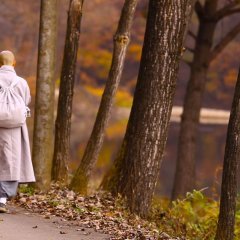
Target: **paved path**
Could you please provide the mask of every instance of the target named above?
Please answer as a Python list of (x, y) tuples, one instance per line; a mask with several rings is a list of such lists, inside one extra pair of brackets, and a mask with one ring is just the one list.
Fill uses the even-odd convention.
[(109, 239), (109, 236), (103, 234), (97, 233), (92, 229), (86, 228), (77, 227), (72, 225), (67, 222), (63, 222), (60, 218), (49, 219), (45, 219), (41, 216), (31, 214), (20, 208), (15, 208), (10, 208), (10, 213), (6, 214), (0, 214), (0, 240), (63, 240), (104, 240)]

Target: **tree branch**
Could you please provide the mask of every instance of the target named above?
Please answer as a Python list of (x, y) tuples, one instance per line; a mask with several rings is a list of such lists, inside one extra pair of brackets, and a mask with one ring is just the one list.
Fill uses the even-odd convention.
[(235, 0), (237, 1), (232, 2), (225, 6), (221, 9), (217, 11), (215, 15), (212, 17), (217, 21), (218, 21), (225, 17), (229, 16), (236, 13), (240, 12), (240, 2), (239, 0)]
[(190, 47), (186, 47), (186, 50), (192, 53), (195, 53), (195, 50), (194, 49)]
[(210, 56), (209, 62), (210, 60), (210, 62), (216, 58), (225, 48), (240, 32), (240, 21), (231, 31), (227, 33), (219, 43), (214, 47)]
[(193, 31), (189, 30), (188, 33), (189, 37), (190, 35), (195, 41), (197, 38), (197, 37), (195, 33)]
[(199, 19), (204, 15), (204, 9), (202, 5), (199, 0), (197, 2), (196, 0), (195, 7), (195, 11)]

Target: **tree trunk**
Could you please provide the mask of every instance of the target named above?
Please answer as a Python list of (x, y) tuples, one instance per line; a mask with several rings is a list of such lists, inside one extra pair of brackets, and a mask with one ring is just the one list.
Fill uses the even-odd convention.
[(239, 165), (240, 149), (240, 68), (239, 70), (239, 74), (235, 89), (235, 93), (234, 95), (230, 118), (228, 128), (224, 160), (222, 180), (221, 194), (220, 211), (215, 240), (233, 240), (234, 238), (235, 213), (236, 209), (237, 187), (237, 174)]
[(187, 23), (191, 10), (191, 0), (186, 1), (178, 0), (173, 1), (159, 0), (150, 0), (148, 16), (140, 69), (131, 112), (126, 133), (123, 142), (119, 155), (114, 164), (111, 174), (104, 183), (104, 187), (109, 189), (114, 193), (119, 193), (126, 197), (131, 211), (145, 217), (148, 213), (158, 176), (164, 149), (166, 143), (169, 123), (179, 64), (179, 62), (183, 47), (183, 37)]
[(178, 148), (177, 164), (172, 195), (172, 201), (179, 197), (184, 197), (186, 193), (193, 190), (195, 186), (195, 163), (196, 141), (198, 133), (198, 127), (201, 107), (203, 95), (205, 88), (207, 73), (209, 66), (215, 30), (217, 22), (210, 19), (210, 17), (214, 15), (217, 9), (217, 4), (218, 0), (207, 0), (203, 10), (205, 14), (199, 17), (200, 23), (199, 30), (197, 35), (194, 58), (193, 62), (191, 64), (191, 74), (184, 101), (183, 111), (180, 129)]
[(48, 190), (50, 185), (51, 175), (52, 151), (53, 147), (54, 111), (54, 85), (55, 63), (56, 42), (57, 28), (56, 30), (57, 20), (57, 0), (42, 0), (41, 3), (40, 29), (39, 38), (39, 48), (38, 59), (37, 76), (36, 91), (35, 114), (34, 125), (33, 148), (33, 162), (36, 178), (36, 187), (44, 191)]
[(105, 131), (109, 120), (113, 103), (114, 97), (116, 93), (122, 74), (126, 53), (127, 49), (130, 39), (130, 32), (133, 20), (134, 15), (138, 0), (125, 0), (117, 30), (113, 40), (114, 40), (114, 47), (111, 67), (104, 92), (103, 94), (98, 112), (93, 129), (89, 140), (82, 159), (78, 169), (70, 185), (70, 187), (76, 191), (86, 194), (90, 175), (95, 164), (97, 160), (103, 143)]
[(56, 181), (61, 181), (66, 184), (68, 177), (68, 169), (67, 164), (69, 160), (70, 156), (70, 141), (71, 119), (72, 110), (73, 92), (75, 76), (75, 69), (77, 56), (81, 22), (82, 12), (83, 0), (71, 0), (70, 2), (68, 15), (67, 28), (63, 61), (60, 83), (59, 96), (58, 106), (57, 117), (55, 125), (55, 144), (53, 162), (52, 175), (52, 179)]

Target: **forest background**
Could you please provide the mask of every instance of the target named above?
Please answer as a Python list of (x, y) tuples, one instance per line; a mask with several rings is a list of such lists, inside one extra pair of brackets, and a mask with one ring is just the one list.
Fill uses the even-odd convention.
[[(77, 61), (76, 74), (76, 83), (73, 108), (71, 142), (71, 157), (70, 170), (74, 171), (79, 163), (92, 128), (111, 62), (112, 47), (112, 37), (115, 32), (123, 2), (119, 0), (92, 0), (85, 3), (83, 12), (81, 36)], [(32, 98), (31, 108), (34, 108), (38, 45), (40, 1), (27, 0), (23, 1), (12, 0), (3, 2), (0, 7), (0, 21), (2, 34), (0, 36), (0, 46), (2, 50), (7, 49), (11, 50), (15, 53), (17, 60), (16, 72), (27, 80), (31, 88)], [(143, 0), (139, 3), (132, 30), (132, 39), (127, 53), (126, 64), (114, 107), (103, 148), (91, 181), (92, 186), (97, 186), (118, 149), (124, 134), (131, 105), (133, 92), (136, 82), (146, 21), (147, 1)], [(197, 156), (197, 189), (208, 187), (207, 194), (215, 194), (219, 192), (221, 174), (226, 138), (227, 125), (201, 124), (198, 141)], [(230, 109), (238, 68), (240, 52), (240, 35), (227, 46), (227, 48), (211, 63), (202, 107), (217, 109)], [(177, 147), (177, 138), (179, 131), (179, 123), (171, 123), (167, 146), (161, 170), (159, 185), (156, 192), (161, 195), (170, 196), (174, 175)], [(59, 74), (62, 62), (62, 56), (64, 45), (68, 4), (68, 0), (59, 0), (59, 17), (57, 56), (56, 84), (59, 85)], [(180, 69), (174, 105), (181, 106), (189, 76), (189, 67), (182, 61)], [(214, 39), (217, 43), (240, 17), (236, 16), (230, 19), (226, 18), (218, 26)], [(194, 15), (191, 30), (196, 33), (197, 19)], [(192, 54), (186, 50), (184, 58), (191, 60)], [(32, 138), (33, 117), (29, 122), (30, 134)], [(193, 44), (192, 39), (188, 37), (187, 41), (189, 46)]]

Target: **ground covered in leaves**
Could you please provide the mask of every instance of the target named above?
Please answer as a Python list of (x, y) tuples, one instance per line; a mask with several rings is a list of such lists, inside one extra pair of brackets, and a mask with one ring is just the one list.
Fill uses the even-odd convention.
[(65, 188), (61, 188), (57, 185), (53, 185), (48, 193), (44, 194), (40, 192), (34, 192), (31, 188), (21, 187), (18, 196), (13, 200), (14, 204), (23, 207), (29, 211), (43, 215), (46, 218), (50, 218), (56, 216), (62, 218), (63, 221), (70, 221), (84, 230), (84, 228), (94, 228), (96, 231), (109, 234), (111, 240), (124, 239), (155, 240), (153, 239), (166, 240), (180, 240), (186, 238), (172, 238), (164, 232), (160, 231), (156, 224), (153, 222), (144, 220), (135, 215), (129, 213), (123, 200), (120, 198), (115, 199), (108, 193), (99, 192), (90, 196), (83, 197)]
[[(46, 194), (34, 191), (28, 187), (22, 186), (17, 197), (13, 200), (14, 204), (23, 207), (28, 210), (42, 215), (46, 218), (60, 217), (63, 221), (78, 226), (81, 231), (88, 228), (94, 229), (98, 232), (109, 234), (111, 240), (125, 239), (148, 240), (214, 240), (215, 236), (219, 210), (219, 202), (204, 195), (202, 191), (194, 191), (186, 195), (185, 199), (175, 201), (170, 204), (169, 200), (161, 198), (154, 198), (148, 220), (144, 220), (129, 212), (123, 199), (119, 198), (113, 198), (110, 193), (98, 192), (89, 196), (82, 196), (73, 192), (66, 188), (62, 188), (57, 185), (52, 185), (50, 191)], [(237, 201), (235, 235), (235, 239), (240, 239), (240, 195)]]

